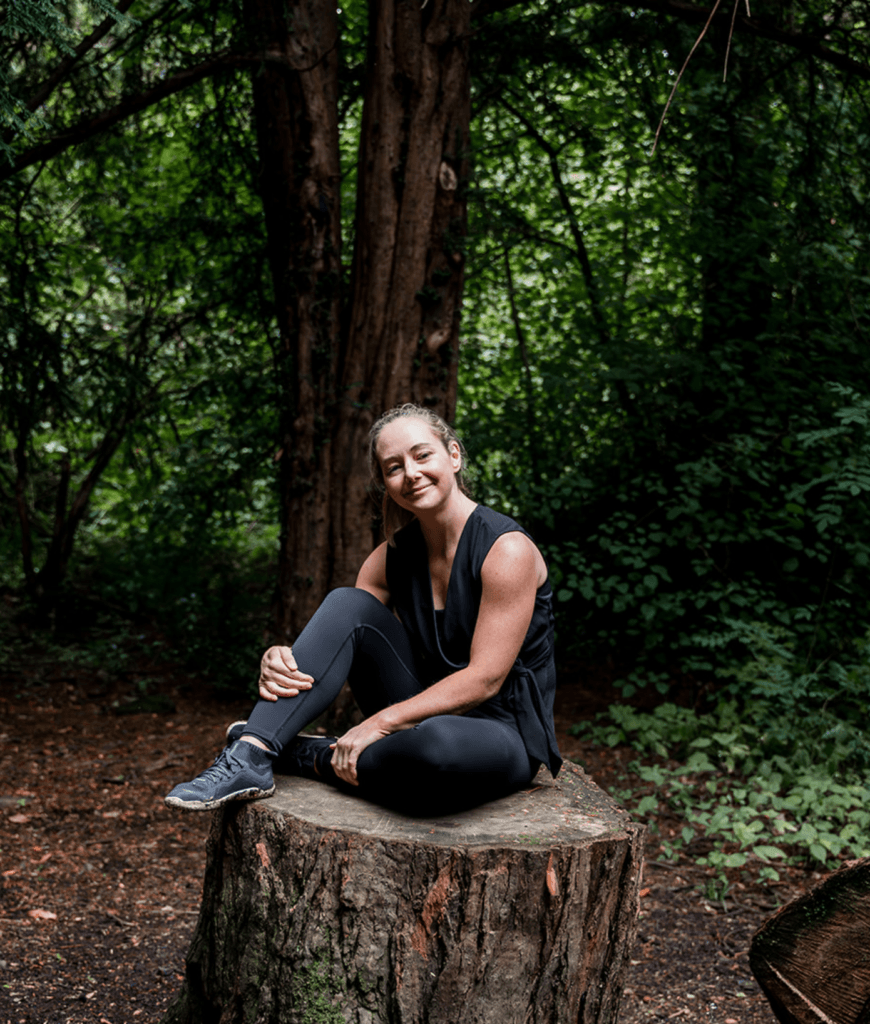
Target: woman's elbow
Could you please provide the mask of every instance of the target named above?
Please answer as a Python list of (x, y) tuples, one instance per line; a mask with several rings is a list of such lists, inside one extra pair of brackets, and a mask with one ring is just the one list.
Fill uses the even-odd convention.
[(490, 676), (482, 680), (481, 690), (484, 701), (488, 700), (495, 696), (500, 692), (507, 677), (507, 673), (496, 676)]

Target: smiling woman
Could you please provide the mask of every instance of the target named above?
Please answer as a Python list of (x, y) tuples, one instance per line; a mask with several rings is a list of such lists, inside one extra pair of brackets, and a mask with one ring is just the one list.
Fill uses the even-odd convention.
[[(212, 765), (191, 782), (177, 785), (165, 799), (168, 806), (202, 811), (232, 800), (268, 797), (274, 790), (272, 770), (319, 779), (374, 800), (419, 814), (435, 814), (483, 803), (528, 785), (542, 762), (555, 776), (561, 765), (551, 718), (555, 688), (552, 599), (545, 562), (532, 540), (516, 522), (471, 500), (462, 478), (464, 451), (453, 429), (428, 409), (406, 404), (386, 413), (372, 428), (369, 448), (373, 477), (383, 492), (385, 539), (364, 562), (354, 587), (332, 591), (291, 647), (271, 647), (261, 660), (260, 697), (248, 721), (230, 726), (227, 746)], [(300, 735), (298, 731), (324, 711), (336, 697), (346, 678), (366, 718), (339, 739)]]

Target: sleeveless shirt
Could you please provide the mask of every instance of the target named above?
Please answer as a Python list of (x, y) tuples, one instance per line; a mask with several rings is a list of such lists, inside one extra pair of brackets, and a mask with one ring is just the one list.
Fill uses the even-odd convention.
[[(421, 681), (427, 686), (469, 665), (471, 645), (482, 596), (481, 568), (494, 542), (504, 533), (519, 532), (529, 536), (514, 520), (480, 504), (472, 512), (459, 539), (449, 579), (443, 615), (435, 610), (425, 541), (418, 520), (413, 520), (394, 535), (395, 545), (387, 547), (386, 575), (393, 606), (409, 635), (416, 654)], [(562, 765), (557, 745), (553, 721), (555, 685), (553, 594), (548, 580), (537, 590), (531, 622), (516, 661), (497, 694), (467, 713), (466, 717), (494, 718), (515, 727), (520, 734), (530, 758), (546, 765), (554, 777)]]

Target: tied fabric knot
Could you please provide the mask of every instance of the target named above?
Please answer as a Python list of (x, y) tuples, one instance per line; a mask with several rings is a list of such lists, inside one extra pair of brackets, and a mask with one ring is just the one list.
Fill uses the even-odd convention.
[(552, 722), (552, 714), (546, 709), (534, 671), (518, 659), (509, 676), (505, 702), (515, 717), (530, 756), (546, 765), (554, 778), (558, 773), (562, 764), (552, 727), (546, 728), (544, 723)]

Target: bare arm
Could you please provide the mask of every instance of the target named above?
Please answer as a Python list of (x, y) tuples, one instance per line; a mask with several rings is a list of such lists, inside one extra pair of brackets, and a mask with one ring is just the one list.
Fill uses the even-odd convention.
[(522, 533), (508, 533), (498, 538), (487, 556), (481, 571), (482, 597), (471, 648), (469, 665), (439, 681), (413, 697), (383, 709), (346, 733), (336, 744), (332, 764), (336, 773), (347, 782), (357, 784), (356, 765), (359, 755), (370, 744), (393, 732), (409, 728), (430, 717), (446, 714), (463, 714), (496, 694), (513, 666), (530, 624), (543, 561), (534, 544)]
[(390, 596), (386, 574), (386, 561), (387, 545), (385, 541), (377, 547), (368, 557), (359, 571), (355, 586), (372, 594), (384, 604), (388, 604)]

